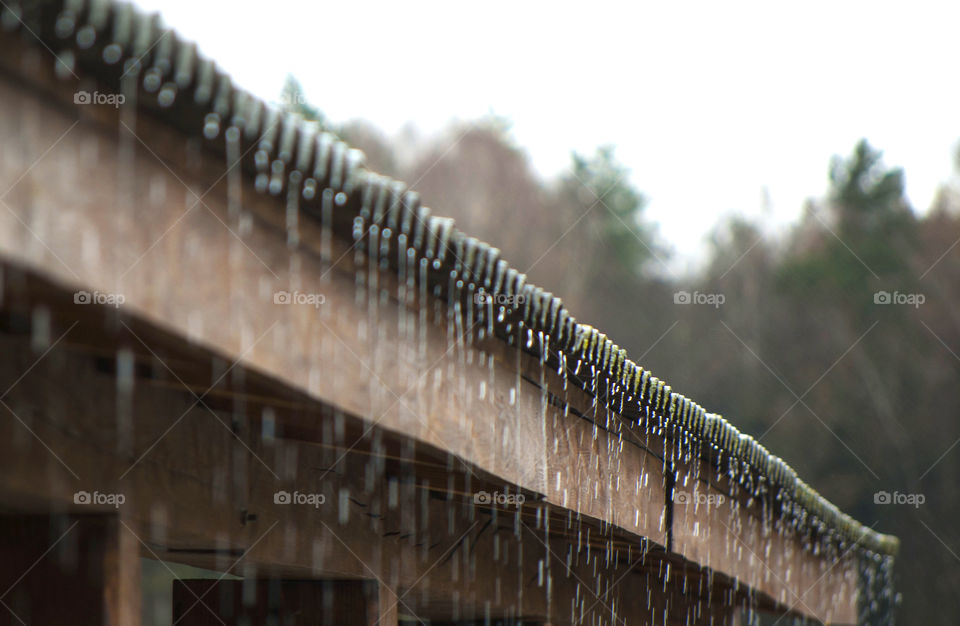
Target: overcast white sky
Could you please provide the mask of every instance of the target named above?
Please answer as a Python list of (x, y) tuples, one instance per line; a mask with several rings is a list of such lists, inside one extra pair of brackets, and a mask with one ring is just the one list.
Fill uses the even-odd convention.
[(887, 164), (905, 167), (909, 197), (916, 208), (926, 210), (939, 183), (951, 175), (955, 144), (960, 137), (960, 88), (957, 43), (960, 38), (960, 2), (809, 2), (793, 4), (766, 2), (599, 2), (562, 4), (554, 2), (299, 2), (292, 0), (250, 3), (209, 0), (136, 0), (140, 6), (162, 12), (166, 23), (200, 44), (242, 86), (267, 99), (276, 100), (288, 71), (302, 81), (307, 97), (335, 122), (364, 117), (391, 134), (411, 122), (426, 133), (444, 127), (453, 119), (470, 119), (491, 112), (512, 119), (516, 141), (527, 149), (537, 169), (549, 175), (567, 166), (571, 149), (588, 152), (600, 144), (615, 143), (619, 157), (632, 169), (634, 182), (649, 198), (648, 214), (682, 259), (701, 255), (704, 236), (720, 217), (736, 212), (759, 217), (765, 187), (773, 206), (764, 223), (774, 229), (796, 218), (805, 198), (824, 193), (830, 156), (849, 153), (860, 136), (884, 151)]

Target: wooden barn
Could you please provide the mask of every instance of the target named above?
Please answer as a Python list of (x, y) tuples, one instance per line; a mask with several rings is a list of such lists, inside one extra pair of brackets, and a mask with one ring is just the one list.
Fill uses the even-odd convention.
[(892, 624), (892, 564), (898, 543), (841, 513), (755, 440), (653, 377), (600, 331), (578, 323), (557, 297), (530, 284), (490, 246), (431, 213), (408, 187), (366, 169), (362, 155), (313, 123), (279, 111), (232, 84), (230, 76), (154, 16), (113, 0), (5, 0), (0, 11), (0, 536), (0, 624), (354, 625), (447, 624), (731, 625), (735, 624)]

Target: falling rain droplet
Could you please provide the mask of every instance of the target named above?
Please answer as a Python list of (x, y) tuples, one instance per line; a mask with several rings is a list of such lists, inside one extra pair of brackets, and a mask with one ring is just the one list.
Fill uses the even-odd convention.
[(158, 104), (162, 107), (166, 108), (172, 106), (175, 100), (177, 93), (177, 86), (173, 83), (166, 83), (160, 90), (157, 97), (158, 99)]
[(74, 15), (70, 12), (67, 12), (59, 16), (55, 24), (55, 32), (57, 36), (62, 39), (69, 37), (73, 33), (76, 22)]
[(71, 50), (63, 50), (57, 56), (54, 67), (57, 77), (61, 79), (65, 79), (74, 74), (76, 59), (74, 52)]
[(206, 115), (203, 130), (204, 137), (209, 140), (215, 139), (218, 135), (220, 131), (220, 116), (216, 113), (210, 113)]
[(51, 336), (51, 318), (49, 309), (45, 307), (38, 307), (33, 310), (31, 328), (31, 346), (34, 351), (38, 353), (44, 352), (50, 344)]
[(104, 47), (102, 55), (103, 59), (106, 63), (111, 65), (117, 63), (122, 56), (122, 49), (120, 45), (114, 43)]
[(76, 39), (77, 45), (82, 51), (89, 48), (96, 42), (96, 30), (90, 25), (86, 25), (77, 31)]
[(154, 67), (147, 70), (144, 74), (143, 85), (145, 90), (149, 93), (154, 93), (159, 90), (162, 84), (162, 71), (158, 68)]

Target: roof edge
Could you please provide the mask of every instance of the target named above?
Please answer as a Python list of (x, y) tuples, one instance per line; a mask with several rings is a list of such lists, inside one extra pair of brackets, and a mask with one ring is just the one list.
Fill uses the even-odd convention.
[(802, 480), (790, 466), (724, 419), (678, 393), (627, 357), (626, 352), (598, 330), (575, 321), (559, 298), (525, 281), (526, 277), (501, 259), (499, 250), (456, 229), (451, 219), (433, 216), (406, 185), (365, 169), (360, 152), (296, 115), (282, 112), (233, 85), (229, 76), (197, 51), (197, 46), (164, 27), (159, 17), (114, 0), (36, 0), (19, 5), (5, 5), (0, 14), (0, 26), (10, 32), (28, 23), (28, 32), (57, 54), (58, 75), (68, 78), (79, 67), (121, 90), (134, 90), (138, 107), (205, 141), (205, 146), (226, 154), (249, 154), (242, 162), (259, 192), (294, 200), (304, 213), (340, 212), (341, 223), (353, 225), (354, 238), (379, 237), (379, 249), (395, 255), (399, 249), (428, 276), (436, 295), (453, 296), (465, 312), (486, 323), (490, 332), (505, 337), (538, 336), (563, 367), (575, 363), (591, 368), (593, 381), (574, 381), (623, 417), (624, 407), (635, 406), (642, 426), (661, 430), (671, 441), (691, 441), (738, 473), (751, 474), (798, 529), (885, 557), (897, 554), (899, 539), (876, 532), (843, 513)]

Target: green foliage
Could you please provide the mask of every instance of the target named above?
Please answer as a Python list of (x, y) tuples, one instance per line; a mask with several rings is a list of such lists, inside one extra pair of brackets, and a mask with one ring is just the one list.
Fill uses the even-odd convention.
[(882, 153), (861, 139), (848, 158), (833, 157), (829, 173), (830, 185), (824, 217), (814, 218), (813, 236), (797, 243), (781, 269), (780, 285), (788, 291), (822, 301), (835, 301), (839, 298), (869, 303), (868, 296), (877, 290), (881, 281), (885, 287), (893, 287), (910, 281), (909, 262), (915, 250), (916, 238), (916, 222), (905, 197), (903, 170), (897, 168), (888, 170), (882, 162)]
[(563, 188), (586, 210), (596, 213), (599, 235), (602, 245), (606, 252), (605, 263), (614, 265), (603, 270), (624, 272), (634, 276), (642, 274), (646, 264), (652, 259), (663, 253), (656, 242), (654, 226), (643, 220), (643, 211), (647, 200), (628, 180), (629, 169), (616, 158), (613, 146), (602, 146), (591, 158), (574, 153), (571, 173), (564, 182)]
[[(905, 542), (925, 540), (930, 552), (905, 551), (896, 567), (904, 573), (905, 611), (917, 623), (955, 623), (959, 608), (953, 591), (960, 583), (952, 555), (941, 550), (933, 531), (954, 545), (958, 507), (954, 492), (960, 454), (948, 447), (960, 434), (955, 417), (960, 411), (956, 379), (960, 324), (956, 309), (960, 271), (955, 252), (945, 256), (921, 285), (917, 275), (954, 247), (960, 231), (960, 217), (942, 214), (917, 220), (905, 199), (903, 171), (885, 166), (880, 152), (861, 140), (849, 156), (831, 160), (829, 192), (787, 239), (786, 249), (748, 221), (733, 219), (718, 233), (704, 273), (678, 280), (644, 275), (652, 259), (662, 254), (653, 224), (644, 218), (645, 198), (627, 179), (628, 170), (607, 146), (588, 156), (574, 154), (571, 171), (554, 186), (536, 177), (521, 149), (514, 145), (506, 120), (493, 117), (477, 122), (453, 144), (443, 136), (414, 163), (392, 162), (390, 146), (365, 129), (341, 128), (351, 142), (361, 144), (380, 164), (392, 164), (399, 178), (415, 181), (427, 204), (452, 217), (470, 233), (498, 245), (513, 264), (531, 273), (531, 280), (562, 295), (579, 318), (601, 328), (643, 364), (712, 411), (722, 411), (782, 457), (841, 508), (883, 531), (899, 533)], [(878, 489), (910, 488), (923, 478), (929, 527), (918, 530), (915, 510), (873, 505), (872, 494)], [(324, 124), (323, 114), (307, 103), (296, 80), (289, 76), (282, 96), (285, 107)], [(675, 305), (673, 295), (678, 289), (726, 295), (722, 308)], [(928, 294), (923, 308), (874, 304), (874, 293), (896, 291)], [(935, 593), (952, 604), (928, 607), (925, 573), (937, 569)]]
[(898, 231), (905, 231), (913, 226), (912, 215), (905, 197), (904, 173), (901, 168), (887, 169), (882, 162), (882, 153), (872, 148), (866, 140), (861, 140), (856, 146), (852, 155), (845, 160), (835, 157), (832, 161), (830, 176), (831, 187), (829, 196), (832, 208), (839, 225), (839, 235), (850, 237), (859, 242), (873, 240), (880, 236), (898, 236)]
[(298, 80), (293, 76), (288, 74), (285, 81), (281, 94), (281, 104), (284, 110), (290, 112), (300, 114), (304, 119), (317, 122), (322, 126), (326, 126), (326, 119), (322, 112), (316, 107), (309, 103)]

